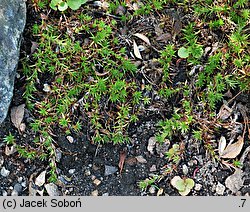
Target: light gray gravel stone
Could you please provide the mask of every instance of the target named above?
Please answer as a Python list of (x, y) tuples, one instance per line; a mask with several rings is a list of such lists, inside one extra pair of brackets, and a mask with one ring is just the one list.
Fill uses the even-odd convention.
[(8, 176), (10, 173), (11, 172), (4, 167), (3, 166), (0, 172), (3, 177), (8, 177)]

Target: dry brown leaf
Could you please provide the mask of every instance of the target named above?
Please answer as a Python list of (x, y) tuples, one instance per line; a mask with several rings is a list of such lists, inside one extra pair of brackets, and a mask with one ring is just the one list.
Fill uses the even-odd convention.
[(134, 39), (133, 42), (133, 46), (135, 58), (136, 56), (138, 59), (142, 59), (142, 57), (140, 53), (139, 49)]
[(21, 133), (25, 132), (26, 126), (26, 124), (25, 123), (21, 123), (19, 127), (19, 129)]
[(156, 39), (156, 41), (162, 42), (166, 42), (170, 40), (171, 40), (172, 36), (170, 33), (166, 33), (159, 35)]
[(225, 150), (220, 154), (221, 158), (232, 158), (230, 159), (237, 157), (240, 153), (242, 149), (244, 142), (244, 140), (242, 136), (239, 136), (238, 139), (238, 141), (234, 143), (227, 146)]
[(32, 55), (36, 50), (39, 46), (37, 42), (35, 42), (31, 41), (32, 44), (30, 52), (30, 55)]
[(177, 35), (178, 34), (181, 32), (182, 28), (182, 22), (180, 20), (176, 20), (173, 27), (173, 33)]
[(120, 175), (123, 169), (125, 159), (127, 155), (127, 152), (125, 151), (121, 151), (120, 154), (120, 158), (118, 166), (120, 170)]
[(95, 71), (95, 74), (98, 76), (104, 76), (110, 73), (109, 72), (109, 71), (102, 73), (98, 73), (100, 72)]
[(219, 141), (219, 146), (218, 151), (219, 149), (219, 155), (221, 155), (225, 149), (227, 144), (226, 143), (226, 138), (223, 136), (222, 135)]
[(137, 33), (133, 34), (133, 35), (139, 38), (149, 45), (151, 45), (151, 44), (148, 38), (144, 35), (140, 33)]
[(16, 150), (14, 146), (9, 147), (9, 146), (6, 145), (5, 148), (5, 154), (8, 156), (16, 152)]
[(12, 107), (11, 109), (11, 112), (10, 117), (11, 115), (11, 120), (14, 126), (18, 129), (19, 129), (20, 125), (22, 122), (24, 116), (24, 112), (25, 104), (22, 104), (16, 107)]
[(143, 156), (137, 156), (135, 157), (138, 162), (143, 164), (148, 162), (147, 161)]
[(224, 120), (228, 119), (231, 115), (233, 110), (226, 105), (224, 104), (223, 103), (222, 107), (221, 107), (219, 112), (217, 116), (218, 118), (224, 121)]
[(130, 166), (132, 166), (136, 164), (137, 164), (138, 161), (137, 160), (135, 157), (130, 157), (126, 159), (125, 162), (127, 164)]

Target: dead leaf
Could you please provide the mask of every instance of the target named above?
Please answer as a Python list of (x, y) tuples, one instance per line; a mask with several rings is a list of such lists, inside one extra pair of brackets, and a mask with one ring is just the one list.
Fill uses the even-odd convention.
[(40, 190), (36, 190), (39, 195), (42, 196), (43, 196), (44, 190), (44, 189)]
[(159, 36), (163, 34), (164, 32), (162, 28), (157, 25), (156, 24), (154, 30), (156, 35)]
[(16, 152), (16, 150), (14, 146), (9, 147), (9, 146), (6, 145), (5, 148), (5, 154), (8, 156)]
[(136, 158), (138, 162), (143, 164), (146, 163), (147, 163), (147, 161), (144, 157), (143, 159), (143, 156), (138, 156), (134, 157)]
[(182, 22), (178, 19), (177, 19), (174, 24), (173, 29), (173, 33), (176, 35), (180, 33), (182, 29)]
[(25, 132), (26, 126), (26, 124), (25, 123), (21, 123), (19, 127), (19, 129), (21, 133)]
[(36, 196), (37, 190), (36, 188), (35, 190), (35, 185), (31, 180), (29, 183), (29, 196)]
[(120, 158), (118, 166), (120, 170), (120, 175), (123, 169), (125, 159), (127, 155), (127, 152), (124, 150), (120, 152)]
[(156, 41), (162, 42), (166, 43), (167, 41), (171, 40), (172, 37), (170, 33), (166, 33), (159, 35), (156, 39)]
[(133, 34), (133, 35), (139, 38), (149, 45), (151, 45), (151, 44), (148, 38), (144, 35), (140, 33), (137, 33)]
[(109, 72), (109, 71), (102, 73), (98, 73), (100, 72), (95, 71), (95, 74), (98, 76), (104, 76), (110, 73)]
[(233, 111), (232, 109), (227, 106), (228, 105), (223, 104), (219, 111), (218, 115), (216, 116), (223, 121), (229, 118), (231, 115)]
[(240, 159), (240, 163), (243, 164), (245, 160), (245, 159), (249, 153), (250, 151), (250, 146), (248, 146), (244, 151)]
[(36, 196), (37, 190), (38, 189), (35, 189), (36, 186), (33, 181), (34, 176), (38, 173), (32, 173), (29, 178), (29, 196)]
[(30, 54), (31, 55), (35, 52), (38, 47), (39, 46), (37, 42), (35, 42), (31, 41), (32, 45), (31, 47)]
[(160, 188), (157, 193), (157, 196), (161, 196), (162, 195), (164, 190), (162, 189), (164, 188)]
[(219, 146), (218, 151), (219, 149), (219, 155), (221, 155), (225, 149), (227, 144), (226, 143), (226, 138), (223, 136), (222, 135), (219, 141)]
[(142, 56), (141, 55), (138, 47), (134, 39), (133, 42), (133, 46), (135, 58), (136, 56), (137, 58), (142, 60)]
[(11, 115), (11, 120), (14, 126), (19, 130), (20, 126), (20, 125), (22, 122), (24, 116), (24, 112), (25, 104), (22, 104), (16, 107), (12, 107), (11, 109), (11, 112), (10, 117)]
[(238, 141), (234, 143), (227, 146), (225, 150), (220, 154), (221, 158), (232, 158), (230, 159), (237, 157), (240, 153), (242, 149), (244, 142), (244, 140), (242, 136), (239, 136), (238, 139)]
[(126, 159), (125, 162), (127, 164), (130, 166), (132, 166), (136, 164), (137, 164), (138, 161), (137, 160), (135, 157), (130, 157)]

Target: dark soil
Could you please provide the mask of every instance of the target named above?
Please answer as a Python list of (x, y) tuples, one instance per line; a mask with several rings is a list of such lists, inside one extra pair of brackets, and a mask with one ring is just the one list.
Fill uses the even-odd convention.
[[(157, 195), (158, 190), (163, 189), (162, 195), (179, 195), (178, 191), (170, 185), (170, 181), (175, 175), (191, 177), (199, 185), (191, 191), (189, 195), (209, 196), (224, 195), (250, 195), (250, 153), (245, 159), (242, 170), (244, 173), (244, 184), (238, 192), (232, 193), (226, 186), (221, 194), (218, 190), (218, 184), (225, 186), (225, 180), (234, 173), (234, 169), (231, 169), (213, 160), (202, 143), (197, 142), (188, 137), (183, 139), (183, 143), (185, 151), (175, 171), (170, 174), (164, 174), (168, 164), (168, 161), (161, 151), (154, 150), (154, 154), (151, 154), (147, 149), (148, 142), (151, 137), (154, 137), (157, 131), (157, 124), (167, 112), (163, 114), (159, 111), (149, 111), (143, 115), (138, 122), (129, 128), (129, 133), (130, 143), (119, 145), (106, 144), (102, 145), (98, 145), (91, 143), (88, 139), (88, 129), (83, 129), (80, 133), (72, 135), (74, 142), (70, 143), (67, 139), (64, 132), (58, 131), (54, 132), (55, 146), (59, 156), (57, 163), (57, 172), (60, 182), (56, 183), (62, 195), (78, 195), (82, 196), (87, 195), (100, 195), (127, 196), (132, 195), (136, 196)], [(21, 158), (16, 152), (10, 155), (6, 155), (6, 144), (2, 142), (3, 138), (10, 133), (14, 135), (19, 145), (24, 145), (28, 143), (31, 147), (34, 139), (35, 135), (28, 126), (29, 121), (32, 116), (26, 109), (24, 121), (28, 124), (25, 132), (21, 136), (10, 120), (10, 114), (0, 128), (0, 169), (3, 167), (11, 172), (7, 177), (0, 175), (0, 195), (13, 195), (13, 191), (16, 184), (22, 184), (22, 189), (18, 191), (18, 195), (23, 196), (29, 195), (29, 183), (43, 171), (48, 169), (48, 162), (42, 162), (39, 160), (32, 160)], [(14, 95), (11, 107), (25, 103), (22, 97), (25, 85), (25, 80), (20, 72), (20, 78), (16, 79)], [(34, 19), (28, 19), (28, 20), (21, 51), (21, 58), (25, 55), (29, 54), (32, 38), (30, 34), (30, 27), (37, 21)], [(139, 187), (137, 183), (155, 175), (163, 175), (162, 179), (155, 182), (153, 186), (149, 186), (144, 192)], [(186, 79), (185, 68), (185, 63), (180, 63), (177, 67), (173, 67), (176, 71), (174, 81), (175, 84)], [(250, 112), (250, 94), (241, 94), (234, 100), (247, 106)], [(105, 176), (105, 166), (111, 166), (117, 169), (115, 173)], [(121, 171), (118, 166), (121, 156), (125, 151), (126, 157), (123, 169)], [(173, 101), (169, 102), (166, 111), (172, 111), (174, 104), (178, 102), (178, 96)], [(28, 5), (28, 13), (39, 20), (38, 15)], [(144, 163), (140, 162), (135, 158), (141, 156), (145, 159)], [(137, 24), (135, 21), (130, 27), (136, 31)], [(249, 144), (245, 144), (242, 151), (243, 152)], [(96, 183), (96, 179), (100, 181), (100, 184)], [(20, 65), (19, 70), (23, 69)]]

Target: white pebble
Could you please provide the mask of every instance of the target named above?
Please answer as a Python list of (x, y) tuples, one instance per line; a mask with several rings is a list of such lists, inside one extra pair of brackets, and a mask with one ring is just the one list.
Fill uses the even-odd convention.
[(3, 177), (7, 177), (10, 173), (9, 169), (8, 171), (4, 166), (1, 170), (1, 174)]
[(219, 195), (223, 195), (225, 190), (225, 186), (219, 182), (218, 183), (216, 187), (216, 193)]
[(201, 190), (202, 186), (201, 184), (197, 183), (196, 185), (195, 183), (195, 186), (194, 190), (199, 191)]

